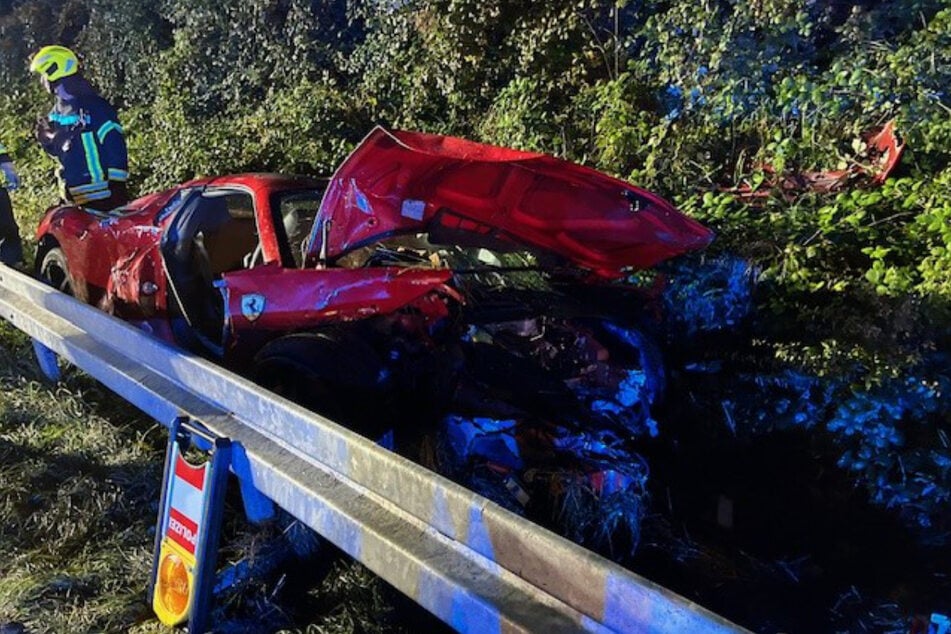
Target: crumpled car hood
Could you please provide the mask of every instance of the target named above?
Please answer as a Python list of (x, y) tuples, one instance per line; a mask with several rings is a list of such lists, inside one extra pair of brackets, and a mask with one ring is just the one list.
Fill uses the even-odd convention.
[(321, 222), (331, 220), (325, 254), (331, 260), (352, 250), (397, 233), (450, 234), (470, 245), (478, 245), (480, 239), (519, 248), (551, 252), (601, 276), (614, 279), (630, 268), (647, 268), (673, 256), (708, 246), (714, 234), (656, 195), (591, 169), (546, 155), (490, 146), (456, 138), (405, 131), (390, 131), (377, 126), (335, 172), (322, 202), (308, 250), (312, 258), (321, 252)]

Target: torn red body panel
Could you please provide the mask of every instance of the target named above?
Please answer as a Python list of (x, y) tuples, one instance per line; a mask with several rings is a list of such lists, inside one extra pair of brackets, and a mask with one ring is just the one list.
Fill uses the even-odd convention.
[(873, 172), (872, 179), (877, 184), (884, 183), (897, 165), (904, 150), (905, 144), (899, 141), (894, 129), (894, 119), (886, 124), (882, 130), (868, 141), (870, 147), (878, 156), (879, 169)]
[(256, 269), (224, 274), (222, 278), (226, 296), (226, 326), (238, 331), (257, 329), (268, 331), (287, 332), (339, 322), (347, 322), (393, 312), (403, 307), (412, 306), (435, 319), (447, 315), (446, 305), (442, 297), (455, 301), (460, 297), (446, 285), (452, 277), (452, 271), (388, 267), (365, 269), (320, 269), (288, 270), (273, 265)]
[(866, 138), (866, 156), (868, 164), (855, 162), (846, 169), (777, 175), (773, 167), (768, 165), (761, 168), (767, 176), (767, 181), (754, 188), (749, 183), (722, 190), (736, 194), (740, 199), (753, 200), (771, 197), (776, 189), (788, 200), (792, 200), (801, 193), (808, 192), (828, 193), (837, 191), (860, 177), (875, 185), (883, 184), (898, 164), (905, 147), (900, 141), (894, 130), (894, 120), (888, 122), (878, 133)]
[(712, 232), (682, 214), (658, 196), (591, 169), (545, 155), (517, 151), (454, 138), (412, 132), (390, 131), (377, 127), (335, 172), (320, 210), (320, 220), (331, 222), (326, 246), (318, 234), (311, 244), (309, 256), (315, 259), (323, 246), (330, 259), (391, 234), (416, 232), (445, 233), (460, 239), (466, 234), (474, 241), (480, 236), (515, 246), (551, 252), (608, 279), (621, 277), (628, 268), (648, 268), (665, 259), (707, 246), (713, 237)]

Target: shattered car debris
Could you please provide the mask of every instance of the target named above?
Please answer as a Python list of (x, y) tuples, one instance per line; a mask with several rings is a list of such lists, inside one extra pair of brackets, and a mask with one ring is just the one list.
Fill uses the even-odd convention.
[(570, 536), (590, 544), (635, 546), (648, 469), (631, 445), (633, 439), (658, 433), (650, 409), (664, 390), (660, 355), (638, 324), (639, 290), (626, 282), (631, 272), (708, 245), (713, 234), (655, 195), (595, 171), (548, 156), (489, 146), (454, 138), (376, 128), (327, 181), (269, 174), (250, 174), (200, 179), (140, 199), (104, 215), (69, 205), (49, 210), (38, 230), (37, 272), (49, 283), (181, 347), (212, 358), (275, 391), (376, 438), (395, 436), (401, 451), (418, 452), (417, 458), (518, 512), (549, 515)]
[(753, 201), (771, 196), (774, 190), (778, 190), (783, 197), (790, 200), (805, 192), (829, 193), (838, 191), (858, 177), (873, 185), (882, 185), (896, 167), (904, 150), (905, 145), (900, 140), (894, 129), (894, 120), (887, 123), (880, 131), (866, 136), (864, 142), (864, 156), (868, 164), (857, 161), (853, 162), (844, 169), (812, 172), (777, 174), (775, 169), (769, 165), (761, 167), (767, 179), (756, 188), (748, 183), (722, 189), (744, 200)]

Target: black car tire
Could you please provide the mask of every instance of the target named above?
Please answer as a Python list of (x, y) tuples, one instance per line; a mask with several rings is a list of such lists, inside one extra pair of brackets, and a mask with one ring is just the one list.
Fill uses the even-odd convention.
[(58, 247), (53, 247), (43, 257), (39, 270), (39, 276), (41, 281), (54, 288), (69, 295), (73, 295), (73, 291), (67, 261), (62, 249)]
[(286, 398), (336, 421), (358, 427), (367, 434), (373, 434), (375, 419), (379, 419), (382, 390), (380, 379), (384, 375), (382, 363), (372, 348), (356, 337), (332, 333), (299, 333), (282, 337), (267, 344), (255, 357), (252, 379), (258, 384)]

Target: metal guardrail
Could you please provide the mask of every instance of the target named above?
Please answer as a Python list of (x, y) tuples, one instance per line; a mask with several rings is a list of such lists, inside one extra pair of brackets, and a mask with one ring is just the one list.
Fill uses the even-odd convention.
[(183, 415), (202, 422), (212, 433), (232, 438), (241, 473), (257, 490), (460, 632), (571, 632), (722, 633), (746, 631), (688, 600), (530, 522), (407, 459), (380, 448), (371, 441), (203, 359), (168, 346), (137, 329), (0, 264), (0, 315), (43, 345), (87, 372), (166, 427)]

